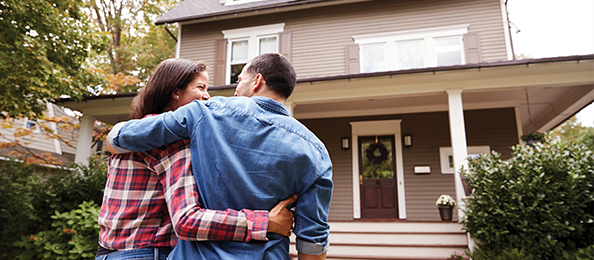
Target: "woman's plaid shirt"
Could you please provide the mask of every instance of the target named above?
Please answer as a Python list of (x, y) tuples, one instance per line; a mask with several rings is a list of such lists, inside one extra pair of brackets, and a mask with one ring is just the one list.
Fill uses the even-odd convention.
[(110, 250), (125, 250), (149, 247), (175, 246), (178, 238), (191, 241), (202, 240), (231, 240), (236, 241), (267, 240), (266, 233), (268, 222), (268, 211), (234, 210), (217, 211), (200, 208), (198, 192), (191, 168), (190, 140), (183, 140), (153, 150), (140, 153), (136, 152), (124, 154), (112, 155), (109, 162), (109, 172), (99, 219), (101, 230), (99, 240), (100, 245)]

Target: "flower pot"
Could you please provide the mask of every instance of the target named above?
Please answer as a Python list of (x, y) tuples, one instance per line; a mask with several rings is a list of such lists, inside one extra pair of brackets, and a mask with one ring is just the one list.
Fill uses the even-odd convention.
[(541, 140), (539, 139), (527, 139), (526, 142), (527, 145), (532, 147), (537, 143), (541, 142)]
[(442, 221), (452, 221), (453, 209), (453, 207), (442, 206), (438, 206), (439, 211), (440, 215)]

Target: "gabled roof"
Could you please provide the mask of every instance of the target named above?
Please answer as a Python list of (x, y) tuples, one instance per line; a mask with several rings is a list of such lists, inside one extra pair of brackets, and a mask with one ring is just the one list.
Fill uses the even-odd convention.
[(248, 2), (241, 4), (226, 5), (222, 4), (220, 0), (185, 0), (159, 18), (155, 23), (157, 25), (168, 23), (183, 22), (206, 18), (245, 13), (251, 13), (257, 15), (256, 11), (272, 10), (276, 12), (286, 10), (293, 10), (301, 8), (308, 8), (315, 4), (320, 5), (331, 5), (358, 2), (362, 0), (267, 0)]

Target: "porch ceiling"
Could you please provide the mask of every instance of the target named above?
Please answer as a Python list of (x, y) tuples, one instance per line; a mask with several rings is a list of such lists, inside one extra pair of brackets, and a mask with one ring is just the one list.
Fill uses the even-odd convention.
[(314, 82), (300, 82), (290, 100), (294, 105), (294, 116), (301, 119), (314, 118), (357, 116), (388, 114), (417, 113), (448, 110), (447, 90), (463, 89), (464, 109), (481, 109), (507, 107), (518, 107), (524, 132), (530, 130), (526, 92), (530, 105), (530, 113), (535, 129), (543, 131), (552, 128), (574, 114), (594, 100), (594, 60), (589, 60), (485, 68), (479, 68), (386, 76)]

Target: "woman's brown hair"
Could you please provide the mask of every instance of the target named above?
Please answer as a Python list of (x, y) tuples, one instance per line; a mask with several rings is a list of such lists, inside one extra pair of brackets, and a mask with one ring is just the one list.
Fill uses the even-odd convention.
[(131, 106), (130, 119), (139, 119), (149, 114), (158, 114), (164, 112), (163, 110), (167, 107), (171, 100), (173, 92), (177, 89), (184, 91), (188, 84), (194, 80), (200, 73), (208, 69), (205, 63), (198, 61), (194, 61), (183, 59), (168, 59), (160, 63), (150, 77), (147, 83), (133, 100)]

